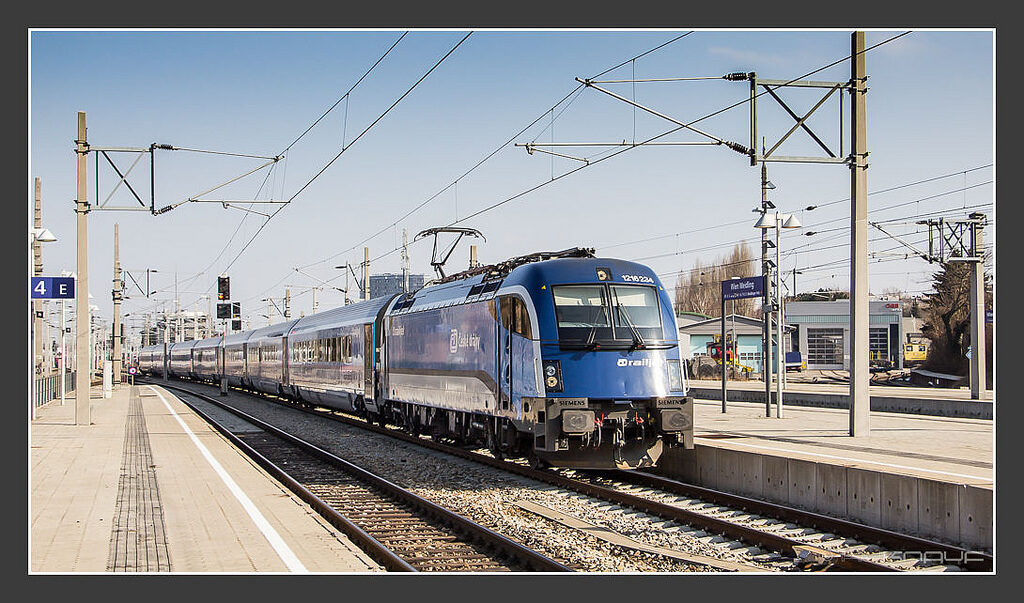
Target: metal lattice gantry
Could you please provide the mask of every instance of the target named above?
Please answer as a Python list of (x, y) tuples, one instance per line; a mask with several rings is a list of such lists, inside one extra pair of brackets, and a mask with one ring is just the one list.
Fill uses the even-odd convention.
[[(837, 148), (833, 151), (810, 127), (806, 121), (814, 114), (838, 91), (853, 90), (854, 81), (841, 82), (798, 80), (783, 80), (760, 78), (754, 72), (733, 74), (728, 78), (734, 81), (746, 79), (750, 81), (750, 159), (752, 167), (760, 162), (835, 163), (849, 163), (852, 159), (844, 154), (843, 147), (844, 143), (842, 121), (844, 113), (843, 95), (839, 94), (839, 108), (838, 141)], [(768, 149), (764, 143), (758, 146), (757, 108), (759, 96), (768, 95), (777, 102), (794, 121), (794, 125), (786, 132)], [(824, 95), (802, 116), (797, 114), (776, 92), (779, 88), (805, 88), (825, 90)], [(798, 156), (776, 155), (781, 145), (799, 129), (805, 132), (824, 152), (828, 156)]]
[[(154, 215), (162, 214), (188, 202), (207, 202), (220, 203), (225, 208), (232, 207), (254, 213), (259, 213), (246, 208), (239, 207), (234, 203), (260, 203), (283, 204), (288, 201), (276, 200), (218, 200), (202, 199), (201, 197), (275, 164), (281, 160), (284, 156), (267, 156), (180, 147), (167, 144), (154, 143), (146, 147), (102, 147), (85, 145), (84, 154), (93, 153), (95, 170), (94, 183), (96, 200), (100, 198), (100, 158), (101, 156), (119, 178), (103, 200), (91, 207), (91, 211), (147, 211)], [(155, 155), (157, 150), (192, 152), (258, 159), (266, 160), (256, 167), (195, 195), (160, 208), (156, 207)], [(149, 180), (150, 190), (149, 207), (129, 181), (129, 177), (147, 153), (150, 158)], [(111, 204), (112, 197), (123, 186), (131, 193), (138, 205), (121, 205)], [(112, 157), (113, 153), (126, 153), (135, 154), (135, 158), (126, 171), (122, 171)]]
[(918, 224), (928, 225), (929, 245), (926, 259), (930, 262), (944, 263), (949, 262), (983, 262), (984, 256), (981, 235), (981, 231), (987, 224), (987, 217), (981, 213), (971, 213), (966, 220), (948, 220), (944, 219), (919, 221)]

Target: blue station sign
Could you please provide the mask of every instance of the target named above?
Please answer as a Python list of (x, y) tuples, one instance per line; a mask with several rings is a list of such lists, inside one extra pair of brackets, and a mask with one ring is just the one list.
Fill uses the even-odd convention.
[(756, 276), (737, 279), (733, 279), (722, 281), (722, 300), (728, 300), (756, 297), (761, 297), (764, 295), (763, 276)]
[(75, 281), (74, 277), (31, 277), (31, 299), (75, 299)]

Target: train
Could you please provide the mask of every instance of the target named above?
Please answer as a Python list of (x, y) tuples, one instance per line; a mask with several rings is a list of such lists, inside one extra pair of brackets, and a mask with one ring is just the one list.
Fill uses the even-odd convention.
[(534, 253), (440, 278), (415, 291), (375, 298), (256, 329), (205, 339), (146, 346), (139, 353), (139, 369), (145, 374), (219, 383), (222, 376), (229, 385), (293, 399), (303, 404), (350, 412), (382, 425), (391, 424), (439, 440), (486, 447), (497, 457), (526, 458), (531, 465), (586, 469), (635, 469), (655, 466), (668, 447), (693, 448), (693, 402), (680, 361), (674, 308), (665, 288), (650, 268), (638, 263), (594, 256), (593, 249), (575, 248), (562, 251)]

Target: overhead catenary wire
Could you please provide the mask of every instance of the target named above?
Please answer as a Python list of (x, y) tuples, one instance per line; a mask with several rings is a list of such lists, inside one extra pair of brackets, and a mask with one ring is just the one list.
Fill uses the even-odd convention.
[[(690, 125), (695, 124), (735, 108), (749, 103), (752, 99), (771, 92), (767, 89), (761, 92), (687, 123), (665, 131), (635, 145), (615, 150), (606, 156), (597, 159), (553, 177), (549, 181), (542, 182), (503, 200), (492, 204), (446, 225), (449, 227), (466, 222), (478, 216), (493, 210), (570, 175), (640, 146), (650, 143), (682, 129)], [(834, 61), (788, 81), (775, 87), (776, 88), (801, 80), (846, 61), (851, 59), (849, 55)], [(864, 49), (861, 53), (866, 53), (911, 33), (907, 31), (889, 38)], [(377, 257), (384, 258), (397, 252), (400, 248), (395, 248)], [(630, 61), (625, 61), (618, 66), (624, 65)]]
[[(985, 165), (912, 182), (868, 192), (869, 199), (874, 196), (955, 176), (965, 174), (969, 172), (992, 167), (992, 163)], [(597, 246), (598, 249), (608, 249), (672, 237), (726, 226), (745, 224), (746, 220), (711, 226), (693, 230), (666, 234), (647, 238), (627, 241), (608, 245)], [(818, 209), (842, 202), (849, 202), (849, 197), (821, 204), (808, 206), (805, 210), (813, 210)], [(951, 192), (967, 191), (966, 187)], [(814, 226), (809, 224), (804, 227)]]
[[(408, 32), (404, 32), (360, 77), (334, 104), (325, 111), (309, 126), (279, 152), (278, 157), (285, 157), (282, 179), (282, 188), (284, 185), (284, 175), (287, 169), (287, 152), (305, 136), (331, 112), (343, 100), (347, 98), (402, 40)], [(249, 215), (248, 211), (240, 220), (231, 236), (225, 245), (210, 264), (200, 274), (204, 274), (213, 267), (230, 247)], [(271, 175), (275, 173), (276, 163), (267, 174), (257, 190), (255, 197), (259, 196)], [(209, 292), (215, 286), (211, 283), (205, 291)], [(218, 154), (239, 155), (232, 153), (217, 152)], [(181, 149), (199, 152), (194, 149)], [(346, 101), (346, 118), (348, 105)], [(252, 204), (248, 207), (251, 211)], [(201, 151), (205, 152), (215, 152), (213, 151)]]
[[(335, 103), (325, 111), (309, 126), (289, 144), (285, 148), (280, 154), (283, 155), (295, 145), (343, 101), (345, 101), (355, 89), (387, 56), (405, 37), (409, 32), (407, 31), (402, 33), (399, 37), (363, 74)], [(348, 104), (346, 100), (346, 118), (347, 116)], [(343, 141), (343, 148), (345, 146)]]
[[(465, 216), (448, 225), (452, 225), (465, 222), (474, 218), (484, 213), (497, 208), (538, 189), (540, 187), (555, 181), (577, 171), (583, 168), (578, 168), (557, 176), (547, 182), (530, 188), (520, 193)], [(689, 123), (695, 123), (733, 108), (749, 102), (749, 98), (745, 98), (743, 101), (709, 114), (701, 118)], [(805, 78), (817, 72), (847, 60), (850, 57), (843, 57), (843, 58), (813, 71), (794, 80)], [(867, 52), (910, 33), (911, 32), (905, 32), (900, 34), (872, 46), (863, 52)], [(647, 140), (650, 142), (680, 129), (681, 128), (674, 128)], [(600, 159), (599, 161), (618, 155), (620, 152), (624, 152), (633, 147), (628, 147), (611, 154), (607, 157)], [(378, 256), (380, 258), (385, 257), (399, 250), (396, 248), (385, 254)], [(381, 230), (384, 232), (395, 224), (391, 224)], [(331, 259), (341, 254), (331, 255)], [(595, 161), (589, 165), (597, 164)], [(306, 265), (310, 266), (320, 262)], [(623, 65), (630, 61), (624, 61)]]
[[(585, 86), (578, 84), (539, 116), (499, 145), (454, 180), (447, 184), (424, 201), (392, 222), (361, 241), (346, 249), (320, 260), (306, 264), (301, 267), (305, 268), (328, 262), (361, 247), (377, 238), (380, 234), (397, 225), (425, 207), (459, 182), (495, 156), (525, 132), (536, 125), (547, 116), (554, 113), (555, 107), (565, 103), (558, 115), (561, 115), (572, 101), (564, 102), (574, 95), (578, 97), (584, 90)], [(622, 67), (631, 61), (663, 48), (693, 33), (688, 32), (647, 50), (600, 73), (595, 78)], [(396, 252), (401, 248), (395, 248), (386, 255)], [(543, 134), (548, 128), (544, 128), (538, 136)]]
[(303, 192), (331, 166), (342, 154), (360, 139), (381, 120), (457, 49), (467, 40), (473, 32), (469, 32), (432, 66), (411, 86), (355, 138), (345, 146), (312, 177), (290, 197), (287, 202), (270, 215), (225, 268), (224, 271), (228, 270), (241, 256), (263, 230), (269, 222)]
[[(546, 182), (539, 184), (499, 202), (492, 204), (448, 225), (449, 226), (464, 222), (502, 206), (540, 188), (565, 177), (631, 150), (703, 121), (737, 107), (750, 103), (752, 99), (771, 92), (767, 88), (765, 91), (758, 93), (687, 123), (665, 131), (633, 146), (629, 146), (616, 150), (610, 154), (572, 169)], [(810, 76), (846, 61), (852, 57), (846, 56), (842, 58), (774, 87), (775, 88), (782, 87), (789, 83), (805, 79)], [(907, 35), (912, 32), (907, 31), (882, 41), (860, 51), (865, 53)]]
[[(755, 242), (760, 238), (748, 238), (735, 241), (728, 241), (700, 248), (633, 258), (634, 261), (642, 261), (689, 254), (699, 251), (705, 251), (718, 248), (728, 247), (738, 244)], [(875, 212), (890, 210), (925, 201), (933, 200), (940, 197), (960, 192), (961, 188), (890, 206), (874, 209)], [(951, 208), (928, 213), (897, 218), (893, 221), (904, 220), (950, 212), (960, 212), (966, 209), (976, 209), (988, 207), (992, 204), (981, 204), (967, 208)], [(848, 218), (837, 218), (816, 223), (805, 225), (804, 228), (827, 224)], [(819, 240), (796, 248), (792, 248), (785, 253), (792, 253), (793, 249), (802, 249), (823, 242)], [(814, 232), (818, 234), (843, 230), (847, 227), (841, 226), (835, 228)], [(802, 236), (806, 233), (783, 234), (786, 238)], [(732, 224), (747, 224), (750, 220), (743, 220)], [(877, 221), (882, 225), (886, 221)], [(696, 231), (708, 230), (704, 228)], [(990, 182), (975, 185), (979, 186)], [(666, 238), (662, 236), (656, 238)], [(831, 239), (836, 237), (828, 237)]]

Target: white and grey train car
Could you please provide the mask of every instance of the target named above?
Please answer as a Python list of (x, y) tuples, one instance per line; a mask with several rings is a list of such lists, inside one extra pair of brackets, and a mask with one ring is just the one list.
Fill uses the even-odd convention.
[(221, 341), (221, 337), (213, 337), (205, 339), (198, 340), (192, 349), (193, 359), (193, 369), (192, 376), (194, 378), (206, 381), (219, 381), (220, 370), (219, 361), (220, 353), (219, 348)]
[(142, 374), (157, 376), (162, 376), (163, 372), (163, 345), (146, 346), (140, 350), (138, 362), (139, 369)]
[(337, 308), (299, 319), (291, 328), (287, 341), (288, 355), (286, 363), (287, 379), (286, 393), (309, 403), (350, 411), (357, 411), (366, 408), (373, 412), (377, 410), (375, 402), (379, 399), (379, 382), (381, 377), (373, 368), (380, 365), (381, 336), (377, 326), (395, 296), (384, 296), (356, 304)]
[(246, 332), (234, 333), (223, 338), (222, 345), (218, 345), (222, 357), (217, 365), (223, 368), (223, 372), (229, 386), (245, 386), (246, 368), (245, 345), (252, 334), (251, 330)]
[(192, 348), (198, 343), (194, 340), (174, 342), (169, 346), (168, 351), (169, 360), (168, 369), (169, 374), (181, 378), (192, 377), (193, 371)]
[(292, 320), (247, 332), (248, 336), (245, 343), (245, 374), (244, 379), (249, 387), (265, 393), (276, 395), (283, 393), (282, 385), (285, 381), (285, 354), (288, 332), (298, 320)]

